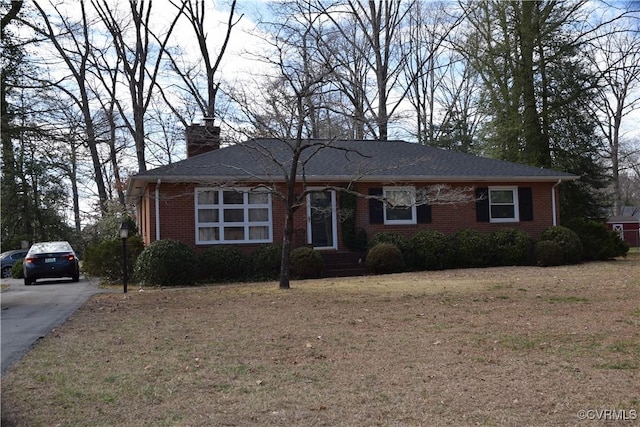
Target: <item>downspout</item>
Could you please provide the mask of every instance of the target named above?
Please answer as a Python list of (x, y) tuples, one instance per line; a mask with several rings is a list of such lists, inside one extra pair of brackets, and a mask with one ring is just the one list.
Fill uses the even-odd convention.
[(563, 179), (559, 179), (557, 183), (552, 186), (552, 216), (553, 216), (552, 220), (553, 226), (557, 226), (557, 216), (556, 197), (556, 192), (555, 190), (557, 186), (561, 184), (562, 180)]
[(160, 224), (159, 201), (159, 190), (161, 182), (161, 179), (158, 179), (155, 188), (155, 231), (156, 235), (155, 240), (160, 240)]

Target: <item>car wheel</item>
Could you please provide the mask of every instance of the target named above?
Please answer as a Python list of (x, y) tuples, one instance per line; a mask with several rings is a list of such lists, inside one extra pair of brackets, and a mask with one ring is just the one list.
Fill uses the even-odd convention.
[(6, 267), (2, 269), (1, 273), (1, 277), (4, 278), (11, 278), (12, 276), (12, 268), (10, 267)]
[(26, 276), (24, 279), (24, 282), (25, 286), (29, 286), (33, 284), (34, 283), (30, 278), (29, 280)]
[(72, 282), (79, 282), (79, 275), (74, 275), (72, 278)]

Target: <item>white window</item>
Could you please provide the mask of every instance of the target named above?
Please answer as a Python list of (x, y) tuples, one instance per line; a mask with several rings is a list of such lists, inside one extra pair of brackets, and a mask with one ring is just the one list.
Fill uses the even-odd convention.
[(384, 224), (390, 225), (401, 224), (416, 224), (416, 195), (414, 187), (384, 187), (383, 192), (383, 196), (385, 201), (384, 206)]
[(243, 189), (195, 188), (196, 244), (226, 244), (249, 243), (272, 243), (272, 223), (271, 194), (266, 191)]
[(489, 204), (490, 222), (496, 223), (503, 222), (519, 222), (518, 196), (517, 187), (491, 187), (489, 190)]

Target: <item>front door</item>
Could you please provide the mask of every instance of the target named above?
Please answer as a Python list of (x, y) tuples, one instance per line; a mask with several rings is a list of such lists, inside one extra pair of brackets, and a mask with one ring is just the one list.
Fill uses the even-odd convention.
[(336, 243), (337, 238), (336, 225), (336, 196), (335, 191), (323, 191), (313, 192), (308, 195), (307, 202), (308, 234), (308, 243), (315, 248), (337, 248)]

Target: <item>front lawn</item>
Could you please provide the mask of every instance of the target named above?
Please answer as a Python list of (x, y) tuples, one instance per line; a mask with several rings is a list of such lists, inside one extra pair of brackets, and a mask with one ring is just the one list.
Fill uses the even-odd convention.
[(290, 291), (278, 291), (276, 283), (245, 284), (178, 289), (132, 289), (129, 294), (96, 295), (65, 324), (45, 338), (2, 379), (2, 426), (214, 426), (258, 426), (489, 425), (604, 425), (596, 419), (612, 409), (618, 420), (615, 425), (633, 425), (640, 415), (640, 254), (631, 254), (627, 259), (550, 268), (508, 267), (412, 273), (355, 278), (294, 281)]

